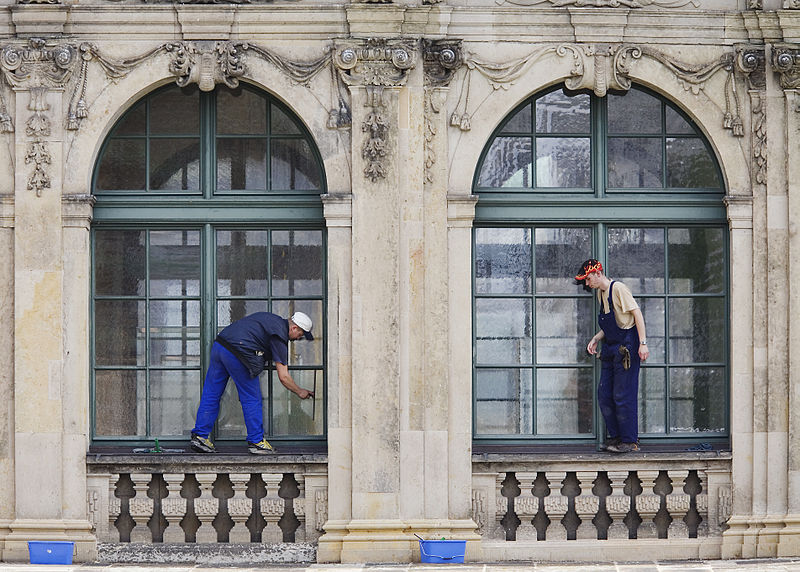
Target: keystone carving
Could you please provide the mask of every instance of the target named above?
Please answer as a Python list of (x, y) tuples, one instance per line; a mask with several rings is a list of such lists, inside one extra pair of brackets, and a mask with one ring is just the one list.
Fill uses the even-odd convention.
[(796, 89), (800, 88), (800, 46), (791, 45), (774, 45), (772, 51), (772, 67), (780, 76), (779, 80), (782, 88), (787, 89)]
[(218, 83), (223, 83), (229, 87), (234, 88), (238, 86), (240, 77), (244, 75), (246, 71), (243, 60), (242, 49), (247, 49), (247, 44), (236, 44), (229, 42), (198, 41), (198, 42), (181, 42), (165, 44), (164, 49), (173, 56), (168, 70), (177, 77), (176, 83), (182, 87), (196, 82), (201, 91), (212, 91)]
[(361, 131), (368, 134), (362, 149), (362, 157), (366, 163), (363, 174), (373, 182), (386, 177), (385, 158), (389, 151), (387, 138), (390, 127), (388, 118), (384, 113), (385, 103), (383, 97), (384, 87), (398, 87), (405, 84), (409, 70), (416, 66), (416, 47), (414, 43), (406, 40), (369, 39), (355, 43), (345, 43), (335, 46), (333, 60), (341, 79), (345, 84), (365, 86), (367, 92), (366, 105), (371, 109), (361, 127)]

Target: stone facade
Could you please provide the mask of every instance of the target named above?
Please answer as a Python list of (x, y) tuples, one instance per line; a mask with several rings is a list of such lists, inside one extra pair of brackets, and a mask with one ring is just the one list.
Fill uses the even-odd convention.
[[(262, 473), (267, 488), (264, 515), (285, 501), (269, 488), (278, 473), (293, 474), (302, 494), (292, 513), (302, 523), (303, 539), (317, 542), (318, 561), (403, 562), (416, 558), (414, 533), (468, 540), (468, 559), (574, 558), (576, 541), (582, 558), (800, 556), (800, 336), (795, 334), (800, 298), (790, 286), (791, 268), (800, 266), (800, 15), (796, 2), (715, 0), (394, 0), (375, 1), (293, 0), (269, 1), (23, 0), (3, 3), (0, 15), (0, 199), (0, 394), (8, 396), (0, 412), (0, 561), (27, 560), (27, 539), (74, 540), (79, 561), (95, 559), (97, 541), (115, 540), (108, 518), (126, 512), (136, 523), (129, 540), (153, 541), (141, 518), (156, 510), (146, 492), (153, 474), (163, 475), (162, 515), (172, 524), (181, 515), (180, 475), (195, 474), (201, 495), (192, 502), (204, 525), (218, 510), (210, 492), (215, 473), (229, 475), (233, 500), (242, 500), (246, 474)], [(602, 95), (640, 83), (676, 103), (700, 126), (723, 170), (730, 235), (731, 456), (656, 456), (635, 461), (528, 457), (473, 467), (471, 418), (471, 228), (475, 210), (472, 179), (482, 150), (501, 119), (532, 93), (561, 82)], [(89, 464), (89, 235), (94, 203), (90, 182), (103, 140), (117, 119), (145, 93), (170, 82), (211, 90), (218, 84), (254, 83), (286, 103), (308, 128), (321, 153), (327, 177), (323, 206), (327, 229), (328, 330), (327, 462), (295, 460), (275, 468), (192, 466), (131, 470), (130, 486), (122, 497), (113, 492), (120, 469)], [(601, 506), (586, 490), (599, 471), (607, 471), (611, 494), (602, 496), (608, 514), (625, 515), (630, 498), (617, 492), (631, 470), (645, 487), (638, 511), (651, 528), (633, 541), (618, 529), (604, 542), (583, 526)], [(569, 526), (538, 540), (534, 520), (541, 506), (554, 523), (574, 514), (582, 519), (573, 542)], [(534, 484), (540, 477), (574, 492), (545, 501)], [(507, 542), (500, 521), (509, 514), (521, 520), (517, 543)], [(692, 539), (683, 521), (692, 509), (707, 520)], [(687, 484), (673, 496), (653, 491), (666, 481)], [(227, 505), (237, 529), (251, 509)], [(658, 525), (662, 500), (675, 525)], [(213, 507), (198, 510), (207, 496)]]

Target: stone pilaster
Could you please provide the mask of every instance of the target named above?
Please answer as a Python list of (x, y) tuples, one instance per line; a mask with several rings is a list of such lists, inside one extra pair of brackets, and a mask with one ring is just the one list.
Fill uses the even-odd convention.
[[(0, 328), (0, 395), (12, 395), (14, 379), (13, 326), (14, 306), (13, 302), (14, 282), (14, 195), (0, 195), (0, 312), (7, 317)], [(15, 501), (13, 444), (14, 430), (14, 411), (12, 399), (6, 399), (0, 409), (0, 483), (4, 484), (0, 489), (0, 561), (3, 556), (6, 535), (10, 532), (9, 526), (14, 516)], [(1, 134), (2, 139), (13, 137), (13, 134)]]
[[(3, 78), (14, 87), (16, 115), (13, 146), (16, 151), (14, 179), (14, 346), (14, 466), (16, 486), (14, 490), (14, 514), (3, 557), (10, 561), (28, 560), (27, 540), (76, 540), (76, 561), (95, 559), (96, 544), (87, 515), (86, 477), (81, 465), (85, 456), (87, 389), (85, 364), (68, 356), (79, 340), (70, 334), (64, 308), (74, 301), (75, 284), (88, 276), (87, 272), (65, 280), (65, 273), (75, 270), (65, 258), (65, 237), (71, 238), (74, 210), (62, 204), (63, 126), (59, 111), (64, 108), (64, 90), (78, 56), (73, 46), (33, 37), (27, 44), (5, 45), (2, 66)], [(85, 284), (75, 310), (85, 325), (87, 308)], [(84, 212), (76, 217), (88, 221)], [(84, 233), (89, 222), (81, 222)]]

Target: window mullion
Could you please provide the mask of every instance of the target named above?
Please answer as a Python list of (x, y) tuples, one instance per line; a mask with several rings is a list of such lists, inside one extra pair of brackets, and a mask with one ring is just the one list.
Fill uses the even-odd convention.
[(215, 92), (200, 92), (200, 99), (200, 168), (201, 178), (200, 182), (203, 198), (208, 199), (213, 198), (216, 188), (216, 132), (215, 109)]

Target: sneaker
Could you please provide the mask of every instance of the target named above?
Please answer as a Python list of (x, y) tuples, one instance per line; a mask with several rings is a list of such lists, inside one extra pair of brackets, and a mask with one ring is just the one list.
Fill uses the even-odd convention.
[(192, 432), (191, 436), (191, 440), (190, 444), (192, 449), (198, 452), (205, 453), (216, 453), (215, 447), (213, 443), (210, 439), (202, 437)]
[(605, 451), (609, 450), (609, 447), (613, 446), (615, 447), (621, 444), (621, 440), (618, 436), (614, 438), (609, 438), (603, 443), (598, 446), (598, 451)]
[(275, 452), (274, 448), (266, 439), (262, 438), (262, 440), (256, 443), (248, 442), (248, 449), (251, 454), (270, 454)]
[(628, 443), (622, 442), (617, 445), (610, 445), (607, 447), (607, 451), (617, 453), (622, 453), (635, 452), (640, 450), (638, 443)]

